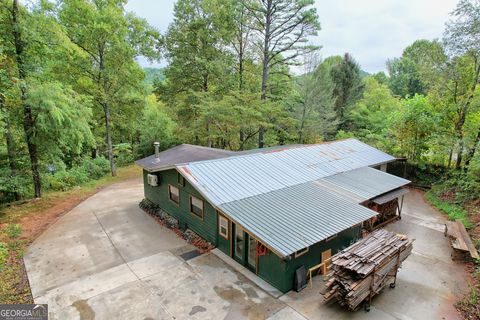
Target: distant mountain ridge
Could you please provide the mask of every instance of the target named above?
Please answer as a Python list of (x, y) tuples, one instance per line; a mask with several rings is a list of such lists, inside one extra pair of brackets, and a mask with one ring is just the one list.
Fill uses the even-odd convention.
[(161, 81), (165, 80), (164, 69), (164, 68), (163, 68), (146, 67), (142, 69), (144, 70), (146, 76), (144, 82), (145, 82), (152, 85), (157, 79), (157, 81)]

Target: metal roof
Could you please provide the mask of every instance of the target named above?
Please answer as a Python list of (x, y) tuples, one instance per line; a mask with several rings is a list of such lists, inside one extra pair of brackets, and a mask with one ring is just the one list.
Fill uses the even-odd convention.
[(410, 191), (404, 188), (398, 188), (380, 196), (372, 199), (370, 200), (377, 204), (383, 204), (389, 201), (404, 195), (408, 193)]
[(276, 150), (272, 150), (214, 160), (195, 162), (177, 166), (178, 171), (212, 203), (217, 206), (226, 203), (265, 193), (330, 176), (339, 173), (367, 166), (372, 166), (391, 161), (395, 158), (379, 150), (369, 146), (355, 139), (346, 139), (322, 144)]
[(159, 161), (156, 161), (155, 155), (154, 155), (135, 161), (136, 164), (151, 172), (173, 168), (179, 164), (197, 161), (216, 159), (236, 155), (236, 152), (232, 151), (187, 144), (182, 144), (159, 153)]
[(368, 200), (408, 184), (410, 183), (410, 181), (369, 167), (365, 167), (337, 174), (320, 179), (318, 183), (331, 190), (350, 198), (358, 203)]
[(375, 216), (377, 213), (367, 208), (346, 199), (313, 182), (308, 182), (288, 187), (251, 197), (222, 204), (218, 207), (233, 220), (241, 225), (280, 256), (286, 256), (325, 239)]

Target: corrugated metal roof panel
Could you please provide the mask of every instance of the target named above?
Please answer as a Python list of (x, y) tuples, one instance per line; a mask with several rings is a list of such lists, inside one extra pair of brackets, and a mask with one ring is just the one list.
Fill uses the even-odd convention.
[(394, 160), (395, 158), (363, 143), (355, 139), (347, 139), (340, 141), (281, 150), (272, 150), (214, 160), (195, 162), (177, 167), (194, 186), (216, 206), (221, 204), (261, 194), (303, 183), (320, 179), (335, 174), (367, 166), (371, 166)]
[(236, 222), (245, 228), (261, 241), (270, 247), (281, 256), (286, 256), (314, 244), (375, 216), (377, 213), (356, 203), (351, 202), (313, 182), (307, 182), (223, 204), (218, 207)]
[(373, 202), (380, 205), (385, 203), (396, 198), (398, 198), (408, 193), (409, 192), (407, 189), (403, 188), (398, 188), (380, 196), (372, 199)]
[(320, 179), (318, 183), (336, 192), (351, 198), (358, 202), (362, 202), (366, 200), (371, 199), (380, 195), (408, 184), (411, 181), (368, 167), (365, 167), (337, 174)]
[(227, 150), (219, 149), (187, 144), (182, 144), (166, 150), (159, 153), (159, 159), (155, 158), (155, 154), (142, 159), (135, 161), (136, 164), (151, 172), (172, 168), (179, 164), (195, 161), (201, 161), (222, 158), (236, 155), (236, 152)]

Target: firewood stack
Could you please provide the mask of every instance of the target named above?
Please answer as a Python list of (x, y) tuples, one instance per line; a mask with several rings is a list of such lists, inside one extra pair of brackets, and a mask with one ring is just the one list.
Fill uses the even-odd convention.
[(352, 310), (356, 310), (361, 303), (366, 300), (368, 308), (371, 298), (377, 294), (388, 284), (393, 288), (395, 285), (397, 271), (401, 264), (411, 253), (413, 240), (409, 240), (406, 236), (392, 233), (383, 229), (380, 229), (373, 232), (363, 239), (333, 256), (330, 264), (324, 299), (329, 300), (335, 297), (341, 305), (345, 305)]

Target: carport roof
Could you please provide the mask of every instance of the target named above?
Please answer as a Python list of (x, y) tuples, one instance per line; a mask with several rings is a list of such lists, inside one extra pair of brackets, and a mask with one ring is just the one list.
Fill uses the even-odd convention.
[(317, 181), (319, 184), (333, 191), (351, 199), (358, 203), (371, 199), (388, 192), (406, 185), (410, 183), (410, 181), (369, 167), (365, 167), (337, 174), (323, 178)]

